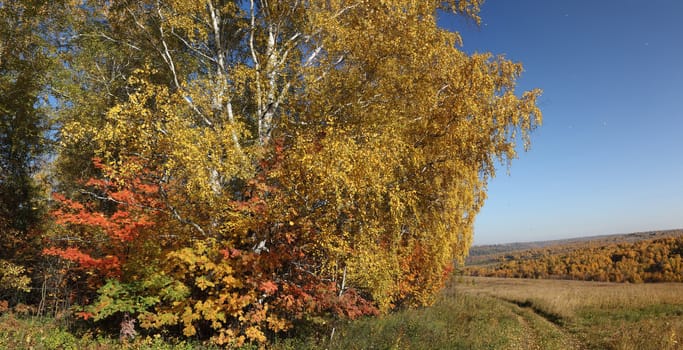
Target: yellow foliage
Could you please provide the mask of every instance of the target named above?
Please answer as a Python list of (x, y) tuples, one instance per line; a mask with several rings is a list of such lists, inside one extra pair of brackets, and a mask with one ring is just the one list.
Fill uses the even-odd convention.
[(26, 269), (22, 266), (17, 265), (5, 260), (0, 259), (0, 290), (14, 290), (24, 292), (29, 292), (30, 290), (31, 279), (25, 274), (27, 273)]
[[(279, 286), (295, 286), (306, 276), (318, 284), (315, 290), (339, 302), (350, 288), (366, 295), (384, 312), (399, 304), (422, 305), (432, 302), (454, 260), (463, 260), (471, 243), (474, 219), (485, 199), (486, 185), (496, 162), (515, 159), (518, 137), (528, 146), (529, 134), (542, 120), (535, 103), (540, 91), (515, 92), (515, 81), (523, 69), (521, 64), (487, 54), (467, 55), (458, 48), (461, 37), (436, 26), (437, 10), (450, 10), (478, 21), (479, 0), (421, 1), (404, 0), (364, 1), (317, 0), (304, 2), (281, 1), (229, 3), (220, 7), (216, 1), (175, 0), (141, 6), (120, 2), (107, 11), (113, 36), (126, 38), (125, 44), (150, 54), (127, 78), (124, 95), (111, 104), (101, 122), (74, 120), (62, 128), (66, 140), (90, 139), (94, 152), (124, 178), (144, 167), (156, 170), (169, 231), (176, 235), (179, 248), (168, 255), (167, 272), (198, 295), (159, 309), (160, 315), (176, 311), (188, 337), (196, 333), (193, 323), (200, 319), (211, 321), (219, 343), (265, 342), (264, 330), (281, 331), (291, 326), (280, 310), (269, 310), (267, 300), (278, 300)], [(280, 304), (299, 310), (316, 310), (300, 290), (296, 300), (292, 295)], [(279, 282), (264, 293), (258, 286), (272, 280)], [(173, 322), (167, 316), (156, 324)]]
[(262, 343), (266, 341), (266, 338), (262, 331), (261, 331), (256, 327), (248, 327), (245, 332), (245, 334), (250, 340), (255, 341), (259, 343)]

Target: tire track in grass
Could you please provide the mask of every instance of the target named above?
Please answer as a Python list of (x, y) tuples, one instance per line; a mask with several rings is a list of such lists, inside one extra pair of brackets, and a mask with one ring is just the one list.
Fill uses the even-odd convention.
[(586, 349), (579, 341), (562, 326), (560, 318), (555, 315), (550, 315), (533, 307), (531, 303), (527, 302), (521, 303), (500, 298), (495, 298), (505, 305), (516, 315), (524, 333), (519, 340), (519, 349)]
[(517, 340), (516, 349), (527, 349), (532, 350), (541, 349), (541, 348), (536, 338), (535, 332), (530, 325), (526, 318), (521, 315), (520, 313), (513, 309), (512, 312), (516, 315), (517, 321), (521, 326), (522, 332)]

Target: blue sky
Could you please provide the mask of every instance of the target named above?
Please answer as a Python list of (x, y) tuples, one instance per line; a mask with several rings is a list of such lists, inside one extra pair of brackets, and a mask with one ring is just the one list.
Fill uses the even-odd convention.
[(616, 1), (488, 0), (483, 6), (481, 14), (483, 21), (480, 27), (448, 15), (440, 17), (440, 24), (447, 29), (459, 31), (464, 38), (464, 51), (503, 54), (510, 59), (523, 62), (525, 71), (519, 81), (519, 88), (525, 90), (537, 87), (544, 91), (539, 103), (544, 115), (543, 125), (532, 136), (532, 149), (513, 162), (509, 175), (503, 166), (489, 185), (489, 197), (475, 224), (474, 244), (485, 244), (552, 239), (675, 228), (683, 228), (683, 0)]

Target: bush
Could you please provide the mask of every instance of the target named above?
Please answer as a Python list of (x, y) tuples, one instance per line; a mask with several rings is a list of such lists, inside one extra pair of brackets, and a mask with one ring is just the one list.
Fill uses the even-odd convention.
[(26, 269), (22, 266), (14, 264), (5, 260), (0, 260), (0, 313), (6, 310), (8, 306), (8, 302), (1, 303), (7, 298), (16, 299), (19, 293), (30, 292), (31, 288), (30, 289), (31, 279), (26, 274)]

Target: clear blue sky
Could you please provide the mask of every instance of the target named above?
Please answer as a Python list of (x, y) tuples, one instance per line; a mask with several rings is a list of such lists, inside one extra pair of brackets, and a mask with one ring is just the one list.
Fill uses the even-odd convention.
[(461, 32), (465, 51), (504, 54), (510, 59), (523, 62), (525, 69), (518, 86), (524, 90), (538, 87), (544, 91), (539, 103), (544, 115), (543, 125), (532, 136), (532, 149), (513, 162), (509, 176), (503, 166), (489, 185), (489, 197), (475, 224), (474, 244), (485, 244), (552, 239), (675, 228), (683, 228), (683, 0), (602, 0), (598, 1), (506, 0), (488, 0), (483, 6), (481, 28), (446, 14), (439, 21), (443, 27)]

